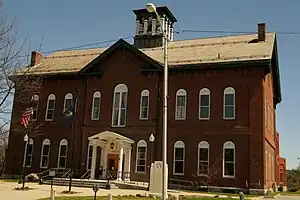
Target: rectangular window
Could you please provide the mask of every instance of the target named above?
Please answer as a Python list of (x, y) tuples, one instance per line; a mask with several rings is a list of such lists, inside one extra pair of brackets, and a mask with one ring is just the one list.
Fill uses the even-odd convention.
[(115, 92), (114, 99), (113, 119), (113, 126), (118, 127), (124, 127), (126, 122), (126, 116), (127, 98), (127, 92)]
[(49, 161), (50, 145), (43, 145), (41, 163), (41, 168), (48, 168)]
[(146, 171), (146, 147), (138, 147), (137, 154), (136, 172), (140, 172), (145, 173)]
[(224, 149), (225, 153), (224, 151), (224, 176), (227, 177), (234, 177), (235, 175), (235, 168), (234, 153), (234, 149)]
[(210, 117), (210, 95), (208, 94), (201, 94), (200, 97), (200, 114), (199, 118), (202, 119), (209, 119)]
[(88, 152), (87, 165), (87, 170), (90, 170), (91, 169), (92, 161), (93, 150), (93, 146), (90, 145), (88, 148)]
[(149, 96), (141, 96), (140, 115), (140, 119), (148, 119), (148, 114), (149, 110), (148, 112), (149, 108), (148, 110), (149, 104)]
[(177, 95), (176, 106), (176, 120), (185, 120), (186, 118), (186, 96), (184, 95)]
[(55, 104), (55, 100), (53, 99), (49, 99), (48, 101), (48, 105), (46, 117), (46, 120), (53, 120), (54, 116)]
[(233, 94), (224, 94), (224, 119), (234, 119), (235, 117), (235, 99), (234, 101), (235, 95)]
[(184, 173), (184, 148), (181, 148), (175, 147), (175, 151), (174, 166), (174, 174), (177, 175), (183, 175)]
[(57, 167), (62, 168), (66, 168), (67, 152), (67, 145), (61, 145), (60, 148), (59, 162), (59, 166)]
[(32, 162), (33, 148), (33, 144), (29, 144), (27, 149), (28, 151), (27, 157), (26, 164), (27, 167), (31, 167)]
[(99, 120), (100, 116), (100, 97), (94, 97), (93, 100), (93, 107), (92, 116), (92, 120)]
[(199, 156), (198, 161), (199, 159), (198, 168), (199, 166), (198, 171), (198, 175), (206, 175), (208, 174), (209, 166), (209, 149), (207, 148), (199, 148)]

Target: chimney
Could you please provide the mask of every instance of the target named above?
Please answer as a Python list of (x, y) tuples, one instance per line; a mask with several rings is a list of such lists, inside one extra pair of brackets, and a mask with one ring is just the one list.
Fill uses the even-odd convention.
[(265, 41), (266, 31), (266, 24), (264, 23), (259, 23), (258, 26), (258, 41), (260, 42), (261, 41)]
[(41, 52), (33, 51), (31, 55), (31, 62), (30, 66), (34, 66), (42, 62), (43, 56), (43, 54)]

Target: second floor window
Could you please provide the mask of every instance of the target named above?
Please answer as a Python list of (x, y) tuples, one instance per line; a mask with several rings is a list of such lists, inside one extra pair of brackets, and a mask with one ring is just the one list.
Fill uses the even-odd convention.
[(199, 119), (202, 120), (202, 119), (204, 120), (206, 119), (207, 121), (210, 117), (210, 90), (206, 88), (204, 88), (200, 90), (199, 95)]
[(37, 119), (38, 110), (39, 102), (39, 96), (35, 94), (35, 95), (32, 96), (32, 100), (31, 100), (32, 102), (32, 106), (33, 110), (32, 119), (31, 117), (32, 121), (36, 121)]
[(223, 118), (226, 119), (235, 119), (235, 90), (231, 87), (227, 87), (224, 91), (224, 101)]
[(149, 92), (148, 90), (144, 90), (141, 92), (140, 107), (140, 119), (143, 120), (148, 119), (149, 109)]
[(47, 103), (46, 112), (45, 120), (48, 121), (52, 121), (54, 117), (55, 107), (55, 96), (54, 94), (50, 94), (48, 97)]
[(91, 119), (94, 120), (99, 120), (100, 118), (100, 111), (101, 97), (101, 93), (98, 91), (96, 91), (93, 95), (92, 110), (92, 115)]
[(69, 109), (71, 108), (73, 101), (73, 95), (70, 93), (69, 93), (65, 95), (64, 104), (63, 113)]
[(127, 100), (127, 96), (128, 90), (127, 86), (123, 84), (120, 84), (116, 86), (114, 90), (113, 107), (112, 122), (112, 126), (115, 127), (124, 127), (126, 123), (126, 118)]
[(187, 92), (183, 89), (181, 89), (177, 91), (176, 96), (176, 107), (175, 116), (175, 120), (184, 120), (186, 119), (186, 115), (187, 99)]

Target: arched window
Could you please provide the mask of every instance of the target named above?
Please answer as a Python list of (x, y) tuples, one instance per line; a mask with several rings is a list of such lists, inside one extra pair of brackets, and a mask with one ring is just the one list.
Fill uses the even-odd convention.
[(73, 103), (73, 95), (70, 93), (69, 93), (65, 95), (64, 103), (63, 114), (67, 109), (68, 111), (71, 107)]
[(235, 90), (231, 87), (227, 87), (224, 91), (224, 103), (223, 118), (226, 119), (235, 119)]
[(115, 87), (114, 92), (113, 106), (112, 125), (114, 127), (125, 127), (126, 122), (126, 118), (127, 100), (128, 87), (124, 84), (120, 84)]
[(198, 145), (198, 175), (203, 176), (204, 176), (208, 175), (209, 165), (209, 143), (206, 141), (201, 141)]
[(95, 91), (97, 92), (94, 92), (93, 96), (92, 109), (92, 115), (91, 119), (94, 120), (99, 120), (100, 118), (100, 111), (101, 97), (101, 93), (99, 91)]
[(173, 169), (173, 174), (176, 175), (184, 175), (184, 169), (185, 151), (185, 145), (183, 141), (177, 141), (174, 145), (174, 152)]
[(45, 139), (42, 144), (41, 156), (40, 167), (41, 168), (48, 168), (49, 163), (50, 149), (50, 141), (49, 139)]
[(66, 168), (67, 159), (68, 145), (68, 141), (66, 139), (62, 139), (60, 142), (59, 149), (58, 164), (58, 168)]
[(37, 119), (38, 110), (39, 102), (39, 97), (36, 93), (34, 96), (33, 94), (31, 101), (32, 101), (32, 105), (33, 111), (31, 119), (32, 121), (36, 121)]
[(48, 121), (52, 121), (54, 117), (55, 109), (55, 100), (56, 98), (54, 94), (50, 94), (48, 97), (47, 103), (46, 112), (45, 120)]
[(137, 144), (136, 162), (136, 172), (139, 173), (144, 173), (146, 172), (146, 168), (147, 152), (147, 142), (144, 140), (140, 140)]
[(200, 90), (199, 95), (199, 119), (202, 120), (206, 120), (210, 119), (210, 90), (206, 88), (204, 88)]
[[(26, 143), (24, 153), (23, 166), (25, 166), (25, 159), (26, 161), (26, 167), (31, 167), (32, 163), (33, 148), (34, 142), (32, 138), (31, 139), (30, 137), (29, 142)], [(26, 156), (26, 152), (27, 154), (27, 159)], [(27, 146), (28, 144), (28, 148)]]
[(148, 119), (149, 109), (149, 92), (148, 90), (144, 90), (141, 92), (140, 107), (140, 118), (141, 120), (145, 120)]
[(92, 160), (93, 152), (93, 148), (91, 140), (88, 145), (87, 161), (87, 165), (86, 166), (87, 170), (91, 170)]
[(184, 120), (186, 119), (186, 115), (187, 99), (187, 94), (186, 90), (182, 89), (179, 89), (176, 93), (176, 103), (175, 120)]
[(224, 143), (223, 148), (223, 177), (228, 177), (230, 178), (235, 177), (235, 146), (233, 142), (229, 141), (228, 141)]

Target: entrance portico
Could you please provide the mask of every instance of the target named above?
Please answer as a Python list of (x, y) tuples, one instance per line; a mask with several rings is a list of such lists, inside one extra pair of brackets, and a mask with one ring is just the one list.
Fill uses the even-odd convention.
[[(130, 173), (131, 151), (131, 144), (135, 142), (133, 140), (111, 131), (105, 131), (100, 133), (99, 133), (88, 138), (90, 143), (93, 147), (91, 167), (91, 174), (90, 178), (95, 179), (96, 162), (97, 154), (97, 147), (100, 146), (101, 148), (101, 155), (100, 166), (102, 169), (102, 178), (105, 179), (107, 178), (107, 173), (114, 173), (116, 171), (117, 175), (117, 180), (122, 180), (122, 177), (125, 181), (130, 179)], [(124, 173), (123, 170), (123, 161), (124, 160)], [(117, 171), (115, 169), (115, 165), (117, 165)], [(125, 155), (125, 161), (124, 157)]]

